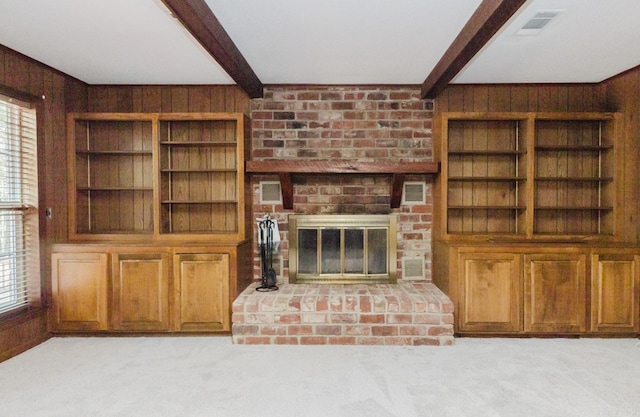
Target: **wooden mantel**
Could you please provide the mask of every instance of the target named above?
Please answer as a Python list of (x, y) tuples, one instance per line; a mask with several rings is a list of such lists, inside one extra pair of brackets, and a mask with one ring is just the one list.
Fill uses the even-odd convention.
[(266, 160), (264, 161), (246, 161), (246, 173), (267, 174), (278, 174), (280, 178), (284, 209), (293, 209), (293, 175), (326, 174), (383, 174), (392, 175), (393, 179), (391, 186), (391, 208), (398, 208), (402, 200), (402, 192), (405, 174), (437, 174), (439, 170), (439, 163), (435, 162), (364, 162), (337, 160), (333, 161), (309, 160)]

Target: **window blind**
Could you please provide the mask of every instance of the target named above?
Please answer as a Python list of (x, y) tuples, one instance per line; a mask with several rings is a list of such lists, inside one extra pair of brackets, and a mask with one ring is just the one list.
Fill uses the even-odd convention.
[(27, 305), (38, 290), (32, 283), (39, 282), (38, 184), (37, 171), (37, 152), (36, 111), (28, 104), (0, 95), (0, 313)]

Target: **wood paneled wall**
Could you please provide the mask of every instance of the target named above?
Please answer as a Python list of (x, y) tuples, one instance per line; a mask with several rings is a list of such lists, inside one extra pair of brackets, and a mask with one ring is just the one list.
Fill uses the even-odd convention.
[[(66, 155), (65, 146), (66, 130), (65, 123), (66, 111), (85, 111), (87, 105), (86, 84), (0, 45), (0, 85), (25, 94), (44, 98), (38, 108), (39, 183), (40, 228), (41, 271), (42, 277), (49, 277), (50, 264), (46, 252), (47, 244), (67, 240), (67, 195), (64, 191), (66, 182)], [(0, 320), (0, 361), (10, 357), (41, 342), (47, 338), (46, 315), (43, 310)], [(50, 296), (50, 280), (43, 278), (43, 307), (46, 307)], [(44, 207), (51, 207), (53, 215), (51, 219), (44, 219)]]
[(240, 88), (234, 85), (224, 86), (90, 86), (88, 90), (88, 111), (95, 112), (241, 112), (249, 115), (249, 107), (250, 99)]
[(451, 85), (446, 88), (435, 101), (434, 109), (436, 113), (459, 111), (473, 112), (500, 111), (524, 112), (599, 111), (606, 111), (606, 88), (600, 84), (584, 84), (568, 85), (564, 84), (538, 85), (519, 85), (497, 84), (495, 85)]
[(602, 83), (606, 88), (606, 99), (607, 107), (612, 111), (622, 112), (625, 120), (624, 130), (625, 146), (621, 154), (624, 159), (624, 176), (625, 214), (624, 223), (629, 226), (625, 228), (625, 238), (637, 245), (640, 241), (640, 205), (637, 200), (640, 193), (639, 177), (640, 173), (640, 66), (610, 79)]

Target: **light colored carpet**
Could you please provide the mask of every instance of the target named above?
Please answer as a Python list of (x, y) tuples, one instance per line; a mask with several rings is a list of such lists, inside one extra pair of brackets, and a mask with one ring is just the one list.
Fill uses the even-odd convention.
[(19, 356), (0, 364), (0, 416), (23, 417), (58, 416), (70, 417), (109, 416), (213, 416), (344, 417), (509, 416), (566, 416), (640, 417), (640, 341), (633, 339), (458, 339), (453, 347), (308, 346), (234, 346), (229, 337), (160, 337), (76, 338), (53, 338)]

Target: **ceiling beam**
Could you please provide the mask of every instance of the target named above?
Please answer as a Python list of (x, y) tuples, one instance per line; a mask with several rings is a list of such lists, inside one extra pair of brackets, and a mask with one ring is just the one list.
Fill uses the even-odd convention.
[(260, 98), (263, 94), (263, 84), (245, 59), (204, 0), (162, 0), (172, 13), (241, 88), (252, 98)]
[(424, 82), (421, 89), (422, 98), (434, 99), (448, 84), (503, 26), (527, 0), (483, 0), (479, 6)]

